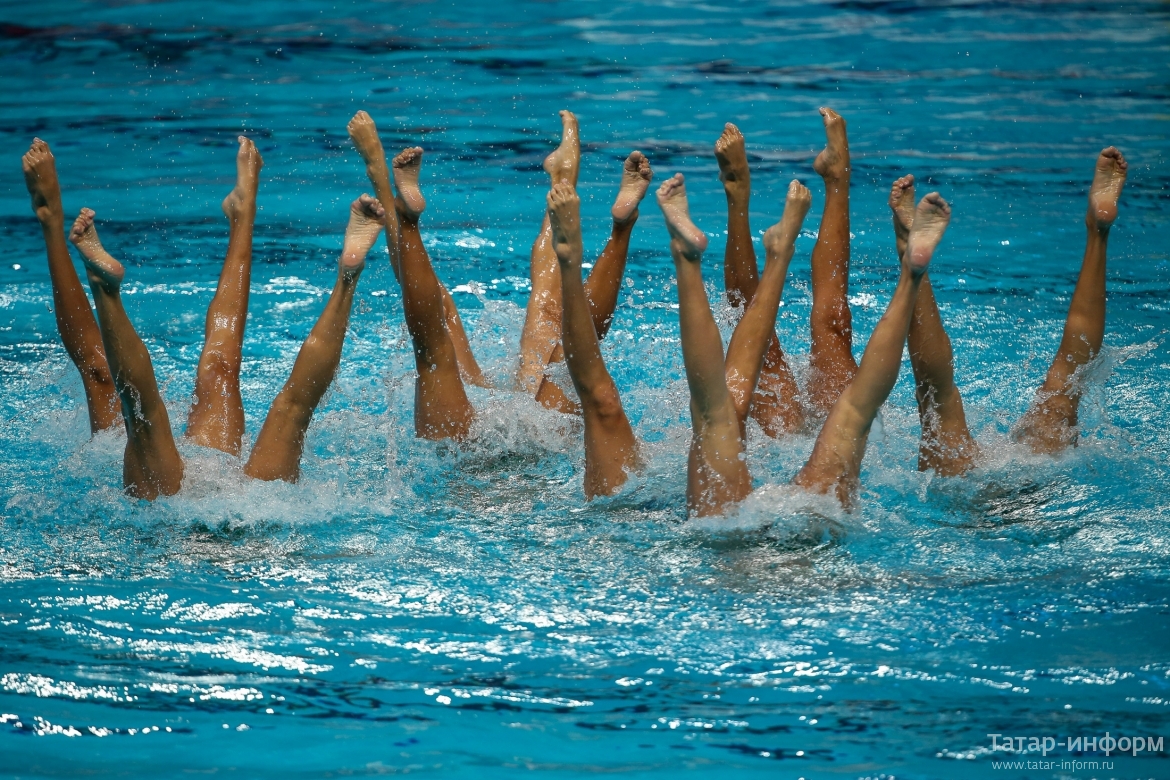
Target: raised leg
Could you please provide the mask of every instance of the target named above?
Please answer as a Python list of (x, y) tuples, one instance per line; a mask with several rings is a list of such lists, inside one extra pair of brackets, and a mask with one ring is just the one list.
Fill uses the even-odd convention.
[(833, 489), (843, 505), (850, 506), (857, 492), (860, 469), (869, 431), (878, 412), (896, 382), (920, 284), (933, 254), (949, 222), (950, 208), (937, 193), (930, 193), (918, 205), (906, 252), (900, 257), (901, 273), (897, 287), (885, 313), (874, 330), (867, 345), (857, 374), (832, 407), (806, 464), (793, 480), (794, 484), (815, 492), (826, 493)]
[(130, 495), (151, 501), (160, 495), (172, 495), (181, 489), (184, 467), (175, 445), (166, 408), (159, 392), (149, 353), (127, 316), (120, 298), (120, 285), (125, 272), (122, 265), (105, 251), (98, 238), (92, 209), (82, 209), (70, 232), (70, 239), (83, 255), (96, 306), (97, 317), (110, 371), (121, 403), (121, 409), (127, 432), (127, 441), (124, 455), (123, 484)]
[(22, 167), (34, 211), (41, 226), (46, 249), (54, 302), (54, 313), (59, 333), (67, 352), (81, 375), (92, 433), (112, 427), (118, 422), (120, 405), (114, 382), (106, 359), (100, 331), (68, 251), (64, 236), (64, 215), (54, 158), (48, 144), (36, 137), (22, 160)]
[[(919, 456), (919, 470), (933, 470), (944, 476), (953, 476), (965, 473), (973, 467), (979, 450), (968, 428), (961, 395), (954, 381), (954, 367), (951, 343), (943, 325), (931, 285), (929, 272), (922, 277), (908, 334), (908, 345), (916, 386), (916, 396), (920, 414), (921, 434)], [(904, 253), (915, 213), (913, 175), (907, 175), (894, 182), (889, 199), (893, 217), (898, 257)]]
[(237, 159), (237, 179), (235, 187), (222, 202), (222, 209), (229, 222), (229, 244), (215, 293), (206, 315), (205, 342), (198, 366), (192, 403), (187, 422), (187, 437), (196, 443), (239, 456), (245, 421), (239, 382), (244, 334), (248, 307), (253, 234), (259, 174), (263, 161), (253, 142), (240, 135)]
[(810, 368), (811, 372), (807, 395), (814, 410), (823, 414), (833, 406), (841, 392), (852, 380), (858, 368), (852, 353), (852, 329), (848, 298), (848, 282), (850, 258), (849, 190), (851, 171), (845, 120), (829, 108), (821, 108), (828, 144), (814, 162), (814, 169), (824, 179), (826, 194), (825, 208), (811, 260), (813, 308), (810, 320), (811, 336)]
[(364, 267), (366, 255), (384, 226), (385, 216), (381, 203), (365, 194), (352, 203), (336, 283), (324, 310), (300, 349), (289, 377), (273, 402), (243, 472), (256, 479), (298, 481), (305, 436), (315, 410), (333, 380), (339, 364), (357, 282)]
[(414, 345), (418, 376), (416, 385), (415, 414), (416, 436), (429, 439), (465, 439), (470, 432), (474, 411), (467, 397), (457, 360), (457, 355), (447, 324), (443, 292), (419, 233), (418, 219), (425, 204), (418, 187), (418, 177), (423, 151), (419, 146), (404, 151), (393, 160), (395, 180), (400, 196), (395, 200), (400, 226), (400, 250), (404, 316)]
[(571, 377), (581, 403), (584, 421), (586, 462), (584, 480), (585, 498), (615, 493), (628, 479), (628, 473), (638, 466), (638, 443), (622, 406), (617, 388), (604, 363), (601, 353), (598, 335), (581, 276), (583, 248), (581, 235), (579, 199), (572, 185), (562, 181), (551, 188), (547, 200), (555, 253), (561, 268), (563, 311), (563, 348)]
[(1036, 452), (1053, 454), (1076, 442), (1079, 402), (1082, 391), (1077, 375), (1078, 370), (1097, 356), (1103, 343), (1106, 309), (1106, 260), (1109, 231), (1117, 215), (1118, 201), (1126, 179), (1128, 165), (1120, 151), (1111, 145), (1099, 154), (1089, 196), (1089, 205), (1086, 216), (1087, 240), (1081, 269), (1071, 302), (1059, 348), (1031, 407), (1017, 425), (1014, 436)]

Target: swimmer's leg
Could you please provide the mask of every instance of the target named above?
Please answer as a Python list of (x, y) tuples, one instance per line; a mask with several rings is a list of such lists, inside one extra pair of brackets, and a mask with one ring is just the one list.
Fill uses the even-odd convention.
[(127, 441), (124, 455), (123, 484), (129, 494), (150, 501), (160, 495), (172, 495), (180, 490), (184, 470), (183, 463), (175, 445), (166, 408), (159, 392), (149, 353), (127, 316), (120, 298), (120, 286), (124, 273), (122, 265), (105, 251), (100, 242), (93, 221), (94, 211), (83, 208), (70, 233), (70, 239), (84, 256), (108, 364), (119, 397), (127, 434)]
[(563, 311), (563, 348), (571, 377), (581, 403), (585, 430), (585, 464), (584, 491), (587, 498), (615, 493), (628, 478), (628, 473), (639, 465), (637, 441), (623, 408), (618, 390), (604, 363), (595, 324), (581, 277), (582, 247), (579, 199), (572, 185), (562, 181), (552, 187), (547, 199), (555, 252), (561, 267)]
[(920, 284), (934, 251), (949, 222), (950, 208), (937, 193), (930, 193), (918, 205), (906, 252), (901, 256), (901, 274), (897, 287), (885, 313), (874, 330), (867, 345), (857, 374), (833, 406), (820, 432), (809, 460), (793, 480), (794, 484), (822, 494), (834, 490), (843, 504), (849, 505), (855, 494), (868, 434), (874, 419), (896, 382)]
[(852, 329), (848, 298), (848, 282), (850, 259), (850, 238), (849, 192), (851, 169), (845, 121), (831, 109), (821, 108), (828, 144), (814, 162), (814, 170), (824, 178), (826, 194), (824, 211), (811, 261), (813, 307), (810, 320), (811, 333), (810, 378), (807, 395), (817, 413), (827, 413), (858, 370), (852, 352)]
[(690, 395), (693, 432), (688, 465), (687, 505), (689, 511), (700, 516), (718, 514), (728, 506), (745, 498), (752, 491), (751, 477), (747, 467), (744, 441), (734, 401), (727, 385), (722, 341), (703, 282), (700, 264), (708, 239), (690, 220), (683, 175), (676, 174), (661, 185), (656, 195), (671, 236), (671, 251), (677, 274), (681, 342)]
[(432, 439), (465, 439), (469, 434), (474, 412), (466, 393), (459, 369), (456, 352), (448, 329), (442, 287), (435, 273), (418, 229), (419, 205), (425, 205), (420, 196), (412, 197), (418, 190), (418, 175), (423, 150), (419, 146), (404, 151), (394, 159), (395, 177), (400, 195), (395, 202), (400, 225), (400, 250), (404, 317), (413, 342), (418, 374), (415, 401), (415, 424), (417, 437)]
[[(934, 470), (942, 476), (955, 476), (969, 471), (974, 465), (979, 450), (967, 426), (961, 395), (954, 381), (953, 351), (934, 297), (929, 274), (922, 277), (908, 334), (908, 345), (916, 386), (916, 396), (920, 413), (921, 435), (919, 455), (919, 471)], [(914, 178), (908, 174), (893, 183), (889, 200), (893, 216), (898, 256), (903, 255), (914, 218)]]
[(366, 194), (352, 203), (336, 283), (324, 310), (300, 349), (288, 379), (273, 401), (243, 472), (256, 479), (297, 482), (305, 436), (315, 410), (333, 380), (339, 364), (357, 282), (364, 267), (366, 256), (384, 225), (385, 217), (381, 204)]
[(187, 437), (199, 444), (239, 456), (245, 421), (239, 382), (244, 334), (248, 307), (253, 234), (259, 174), (263, 161), (253, 142), (240, 135), (237, 159), (237, 180), (234, 188), (223, 201), (222, 209), (229, 222), (229, 244), (215, 294), (206, 314), (205, 341), (197, 371), (193, 399), (187, 422)]
[(1104, 336), (1106, 308), (1106, 259), (1109, 231), (1117, 215), (1118, 201), (1127, 176), (1127, 161), (1115, 147), (1108, 147), (1100, 153), (1089, 195), (1089, 207), (1086, 215), (1087, 241), (1081, 270), (1073, 295), (1059, 348), (1031, 407), (1017, 425), (1014, 436), (1038, 453), (1053, 454), (1076, 442), (1076, 426), (1081, 389), (1075, 376), (1077, 369), (1091, 361), (1100, 351)]
[(55, 319), (63, 344), (82, 377), (92, 433), (112, 427), (120, 420), (118, 394), (107, 362), (99, 328), (68, 251), (64, 236), (64, 215), (54, 158), (48, 145), (37, 137), (22, 158), (22, 167), (34, 210), (43, 232), (53, 293)]

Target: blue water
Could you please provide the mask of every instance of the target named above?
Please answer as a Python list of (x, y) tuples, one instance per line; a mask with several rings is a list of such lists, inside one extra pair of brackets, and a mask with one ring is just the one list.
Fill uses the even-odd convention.
[[(170, 777), (184, 771), (281, 778), (407, 773), (448, 777), (578, 776), (591, 773), (829, 778), (1170, 777), (1166, 754), (1117, 760), (1113, 771), (994, 770), (988, 736), (1170, 736), (1170, 356), (1167, 349), (1170, 13), (1163, 3), (856, 2), (392, 3), (69, 2), (0, 4), (0, 233), (7, 251), (0, 269), (0, 764), (4, 777)], [(580, 426), (506, 390), (476, 391), (478, 438), (464, 450), (412, 438), (413, 365), (396, 285), (379, 248), (362, 280), (340, 374), (312, 425), (300, 484), (246, 482), (232, 458), (181, 443), (189, 468), (181, 494), (146, 505), (120, 493), (122, 434), (89, 436), (80, 382), (56, 335), (44, 251), (16, 163), (35, 133), (55, 148), (67, 212), (95, 207), (106, 246), (128, 266), (125, 302), (151, 352), (176, 431), (181, 429), (227, 233), (217, 204), (232, 184), (235, 135), (255, 137), (265, 158), (243, 379), (249, 434), (253, 436), (333, 281), (347, 202), (368, 186), (343, 128), (359, 107), (374, 114), (388, 148), (424, 145), (425, 235), (439, 274), (454, 291), (479, 361), (502, 388), (515, 364), (530, 248), (548, 184), (538, 164), (558, 138), (557, 109), (572, 108), (582, 120), (586, 252), (601, 249), (621, 158), (635, 147), (649, 154), (657, 177), (686, 172), (695, 221), (714, 238), (705, 263), (716, 301), (725, 210), (711, 147), (725, 120), (746, 132), (754, 171), (753, 230), (777, 218), (788, 179), (801, 177), (815, 194), (777, 325), (799, 375), (807, 371), (808, 261), (824, 193), (810, 163), (824, 141), (816, 107), (825, 103), (847, 117), (853, 153), (853, 307), (858, 355), (897, 276), (885, 197), (892, 178), (910, 171), (953, 203), (954, 220), (932, 271), (970, 418), (989, 460), (967, 479), (937, 479), (915, 471), (918, 426), (908, 365), (870, 439), (859, 508), (849, 515), (784, 487), (811, 450), (812, 433), (774, 442), (753, 428), (748, 457), (759, 491), (726, 521), (686, 521), (684, 497), (689, 418), (664, 226), (651, 204), (635, 230), (626, 289), (604, 352), (649, 457), (648, 470), (617, 498), (583, 503)], [(1006, 437), (1054, 353), (1082, 252), (1085, 194), (1096, 152), (1112, 142), (1130, 158), (1130, 175), (1110, 244), (1108, 333), (1084, 402), (1081, 446), (1054, 460), (1019, 453)]]

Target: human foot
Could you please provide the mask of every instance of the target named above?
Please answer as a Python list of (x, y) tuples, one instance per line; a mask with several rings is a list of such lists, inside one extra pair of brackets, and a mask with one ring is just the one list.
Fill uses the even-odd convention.
[(384, 209), (379, 201), (363, 193), (359, 198), (351, 203), (349, 222), (347, 226), (340, 263), (342, 272), (349, 278), (362, 271), (367, 253), (371, 249), (384, 225), (385, 215)]
[(915, 211), (913, 223), (909, 233), (907, 250), (904, 254), (903, 259), (914, 277), (919, 277), (926, 272), (930, 260), (949, 223), (951, 212), (950, 206), (936, 191), (925, 196), (919, 203)]
[(82, 254), (91, 284), (99, 286), (109, 294), (117, 291), (124, 276), (124, 267), (105, 251), (99, 240), (94, 221), (95, 211), (83, 207), (74, 223), (69, 235), (70, 240)]
[(896, 240), (900, 245), (907, 241), (914, 219), (915, 212), (914, 197), (915, 192), (913, 175), (907, 175), (898, 179), (893, 183), (889, 197), (888, 202), (893, 214), (893, 218)]
[(827, 181), (842, 181), (848, 179), (850, 174), (850, 161), (845, 120), (831, 108), (823, 107), (818, 110), (822, 116), (827, 140), (827, 145), (814, 161), (813, 169)]
[(55, 169), (55, 160), (47, 143), (38, 138), (34, 138), (29, 150), (22, 158), (22, 169), (24, 173), (27, 188), (32, 199), (32, 206), (38, 220), (43, 223), (56, 219), (59, 223), (64, 219), (58, 178)]
[(792, 249), (811, 204), (811, 192), (797, 180), (792, 180), (788, 189), (784, 211), (780, 220), (766, 231), (763, 240), (769, 257)]
[(715, 144), (715, 154), (720, 170), (719, 179), (723, 182), (727, 195), (737, 197), (746, 197), (750, 195), (750, 174), (746, 154), (744, 137), (736, 125), (727, 123), (722, 134)]
[(577, 183), (580, 163), (580, 149), (578, 120), (572, 112), (564, 110), (559, 112), (562, 123), (562, 141), (558, 148), (544, 159), (543, 166), (544, 170), (548, 173), (553, 184), (562, 181), (567, 181), (575, 187)]
[(566, 182), (557, 182), (550, 190), (547, 197), (547, 205), (553, 239), (554, 250), (561, 265), (570, 267), (579, 266), (581, 261), (580, 252), (573, 250), (582, 246), (580, 223), (580, 200), (575, 188)]
[(1116, 147), (1110, 146), (1103, 150), (1097, 159), (1095, 172), (1089, 195), (1089, 208), (1086, 220), (1090, 226), (1102, 231), (1108, 230), (1116, 218), (1118, 213), (1117, 204), (1127, 176), (1128, 163)]
[(384, 165), (385, 157), (384, 151), (374, 122), (368, 113), (363, 110), (357, 112), (347, 125), (347, 131), (359, 154), (367, 165), (376, 164)]
[(639, 151), (633, 151), (627, 158), (623, 165), (622, 181), (617, 198), (611, 212), (614, 222), (623, 226), (636, 218), (639, 204), (646, 194), (653, 174), (648, 159)]
[(690, 220), (683, 173), (677, 173), (662, 184), (655, 195), (665, 218), (667, 227), (672, 239), (672, 244), (676, 243), (682, 255), (692, 261), (698, 261), (705, 250), (708, 242), (706, 235)]
[(237, 157), (237, 179), (235, 187), (223, 200), (221, 207), (228, 219), (233, 222), (245, 216), (254, 215), (259, 181), (259, 173), (263, 165), (262, 157), (251, 140), (243, 136), (238, 136), (239, 146)]
[(418, 182), (423, 152), (422, 147), (413, 147), (405, 150), (395, 157), (392, 162), (394, 182), (397, 193), (395, 200), (395, 207), (399, 214), (413, 221), (417, 220), (426, 207), (426, 202), (421, 193)]

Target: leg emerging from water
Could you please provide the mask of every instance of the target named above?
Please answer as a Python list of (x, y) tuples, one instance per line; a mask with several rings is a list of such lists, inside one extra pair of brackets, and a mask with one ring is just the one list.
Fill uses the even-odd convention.
[(364, 267), (366, 256), (384, 225), (385, 212), (377, 200), (364, 195), (352, 203), (336, 283), (324, 310), (300, 349), (289, 377), (273, 402), (243, 472), (256, 479), (297, 482), (305, 436), (315, 410), (333, 380), (339, 364), (357, 282)]
[(54, 158), (48, 145), (37, 137), (22, 158), (22, 167), (34, 211), (41, 226), (46, 247), (54, 304), (54, 312), (59, 333), (68, 354), (80, 373), (87, 402), (91, 433), (112, 427), (120, 420), (118, 394), (106, 359), (100, 331), (66, 245), (64, 229), (64, 215)]
[(98, 238), (92, 209), (83, 209), (72, 227), (70, 239), (84, 256), (89, 280), (95, 301), (98, 321), (109, 367), (120, 401), (127, 434), (127, 441), (124, 455), (123, 484), (129, 494), (150, 501), (160, 495), (172, 495), (180, 489), (184, 471), (183, 463), (175, 445), (166, 408), (159, 392), (149, 353), (127, 316), (120, 298), (120, 286), (124, 273), (122, 265), (105, 251)]
[(907, 249), (900, 259), (901, 273), (897, 287), (885, 313), (874, 330), (866, 347), (858, 372), (833, 406), (816, 441), (809, 460), (793, 480), (794, 484), (819, 493), (835, 490), (837, 498), (848, 507), (857, 493), (860, 469), (869, 431), (876, 416), (895, 384), (921, 281), (949, 221), (950, 208), (937, 193), (930, 193), (918, 205)]
[(852, 329), (848, 298), (848, 282), (850, 259), (850, 232), (849, 193), (851, 170), (845, 120), (829, 108), (821, 108), (828, 143), (814, 162), (814, 169), (824, 179), (826, 194), (825, 208), (811, 260), (813, 308), (810, 321), (811, 333), (809, 400), (814, 410), (821, 415), (829, 410), (858, 370), (852, 352)]
[(572, 185), (563, 182), (553, 185), (547, 198), (554, 248), (561, 270), (563, 310), (563, 348), (571, 377), (581, 403), (585, 430), (585, 464), (584, 491), (587, 498), (613, 494), (626, 482), (629, 472), (638, 466), (638, 447), (636, 438), (625, 414), (617, 388), (604, 363), (601, 353), (598, 335), (581, 276), (583, 248), (581, 235), (579, 199)]
[(205, 341), (198, 366), (193, 399), (187, 422), (187, 437), (199, 444), (239, 456), (245, 422), (239, 380), (249, 296), (253, 230), (256, 212), (256, 198), (262, 159), (253, 142), (241, 135), (237, 159), (237, 180), (234, 188), (223, 201), (222, 209), (229, 222), (229, 244), (215, 294), (206, 314)]
[(456, 351), (447, 324), (443, 292), (419, 233), (418, 220), (425, 203), (418, 188), (418, 176), (423, 150), (415, 146), (400, 153), (393, 162), (399, 194), (395, 201), (400, 227), (401, 282), (404, 314), (414, 347), (418, 376), (416, 384), (415, 413), (416, 436), (429, 439), (465, 439), (470, 432), (474, 411), (467, 396), (459, 368)]
[(1053, 454), (1076, 442), (1079, 400), (1082, 390), (1078, 382), (1077, 370), (1097, 356), (1103, 343), (1106, 309), (1106, 259), (1109, 231), (1117, 215), (1118, 201), (1127, 176), (1127, 161), (1115, 147), (1108, 147), (1100, 153), (1089, 195), (1089, 204), (1086, 216), (1087, 240), (1081, 269), (1070, 306), (1059, 348), (1031, 407), (1018, 424), (1014, 436), (1036, 452)]
[[(922, 277), (908, 334), (908, 345), (916, 386), (916, 396), (920, 414), (921, 434), (919, 456), (919, 470), (934, 470), (942, 476), (955, 476), (969, 471), (974, 465), (978, 448), (968, 429), (960, 393), (954, 381), (953, 351), (934, 297), (929, 272)], [(909, 175), (896, 180), (892, 187), (889, 202), (893, 215), (898, 257), (904, 254), (915, 214), (914, 199), (914, 177)]]
[[(726, 123), (724, 132), (715, 144), (715, 151), (728, 205), (728, 235), (724, 265), (725, 287), (729, 303), (735, 306), (747, 306), (752, 302), (759, 280), (756, 257), (753, 246), (749, 220), (750, 174), (743, 135), (734, 124)], [(804, 415), (799, 400), (799, 392), (773, 328), (751, 406), (751, 413), (768, 435), (775, 437), (798, 430), (803, 424)]]

